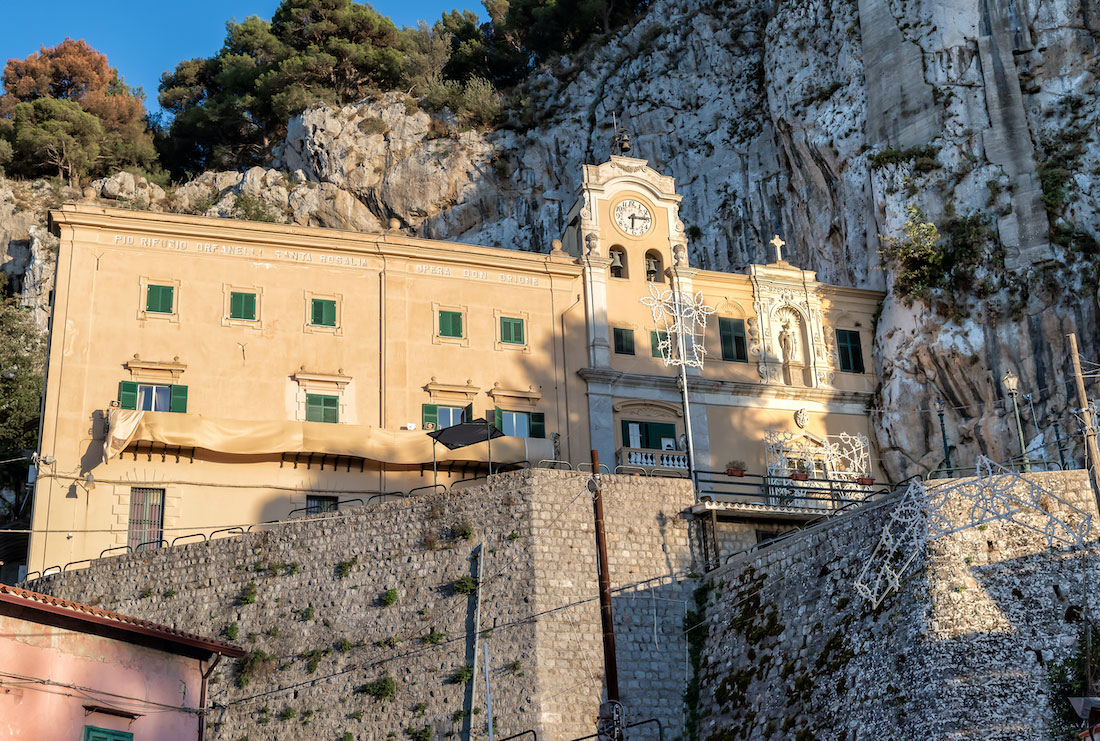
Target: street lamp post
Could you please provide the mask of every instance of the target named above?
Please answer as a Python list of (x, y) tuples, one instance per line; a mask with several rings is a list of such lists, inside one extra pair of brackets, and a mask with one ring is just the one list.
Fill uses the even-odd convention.
[(952, 476), (952, 466), (950, 458), (949, 449), (946, 437), (946, 432), (944, 420), (945, 407), (942, 399), (936, 398), (935, 405), (939, 420), (941, 431), (941, 437), (945, 459), (945, 464), (949, 478)]
[(1017, 399), (1019, 378), (1010, 370), (1005, 375), (1002, 380), (1004, 387), (1008, 393), (1012, 400), (1019, 442), (1022, 454), (1024, 472), (1030, 472), (1030, 464), (1026, 449)]

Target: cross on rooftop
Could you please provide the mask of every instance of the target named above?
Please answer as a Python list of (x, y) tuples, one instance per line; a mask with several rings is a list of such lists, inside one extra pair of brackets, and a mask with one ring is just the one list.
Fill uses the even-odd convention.
[(774, 235), (772, 240), (769, 243), (774, 246), (776, 251), (776, 262), (783, 262), (782, 250), (780, 249), (786, 244), (778, 235)]

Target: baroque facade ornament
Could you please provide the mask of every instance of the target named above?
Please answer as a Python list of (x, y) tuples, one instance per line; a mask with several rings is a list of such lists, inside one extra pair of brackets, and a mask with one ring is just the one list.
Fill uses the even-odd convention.
[(794, 422), (800, 429), (804, 429), (808, 423), (808, 414), (806, 408), (798, 409), (794, 414)]

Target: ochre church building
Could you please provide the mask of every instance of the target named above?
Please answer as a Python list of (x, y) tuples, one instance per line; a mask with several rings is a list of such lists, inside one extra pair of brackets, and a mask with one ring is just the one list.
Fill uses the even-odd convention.
[[(505, 466), (587, 467), (593, 448), (609, 472), (628, 475), (697, 475), (701, 509), (782, 519), (801, 510), (787, 502), (707, 496), (708, 484), (737, 462), (752, 475), (778, 479), (805, 468), (813, 479), (851, 482), (876, 476), (876, 459), (869, 443), (869, 406), (876, 380), (870, 352), (880, 292), (825, 285), (783, 259), (778, 237), (775, 262), (732, 274), (691, 268), (674, 180), (635, 158), (613, 156), (605, 164), (584, 167), (583, 182), (560, 239), (540, 251), (500, 249), (412, 237), (397, 231), (370, 234), (69, 204), (51, 213), (52, 230), (60, 237), (28, 569), (40, 573), (98, 557), (294, 516), (463, 486)], [(705, 329), (681, 344), (651, 306), (662, 299), (705, 305)], [(474, 420), (486, 420), (504, 436), (451, 450), (428, 434)], [(704, 361), (686, 372), (690, 412), (686, 416), (676, 367), (664, 362), (683, 347)], [(694, 457), (688, 460), (688, 418)]]

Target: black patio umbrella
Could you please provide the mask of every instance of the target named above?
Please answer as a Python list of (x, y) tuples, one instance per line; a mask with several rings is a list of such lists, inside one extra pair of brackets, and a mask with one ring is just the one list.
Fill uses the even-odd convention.
[(491, 439), (504, 436), (503, 432), (485, 418), (462, 423), (428, 433), (433, 439), (433, 482), (438, 486), (437, 475), (437, 463), (435, 453), (435, 442), (443, 443), (450, 450), (466, 447), (484, 441), (488, 441), (488, 458), (489, 472), (492, 473), (491, 460)]

